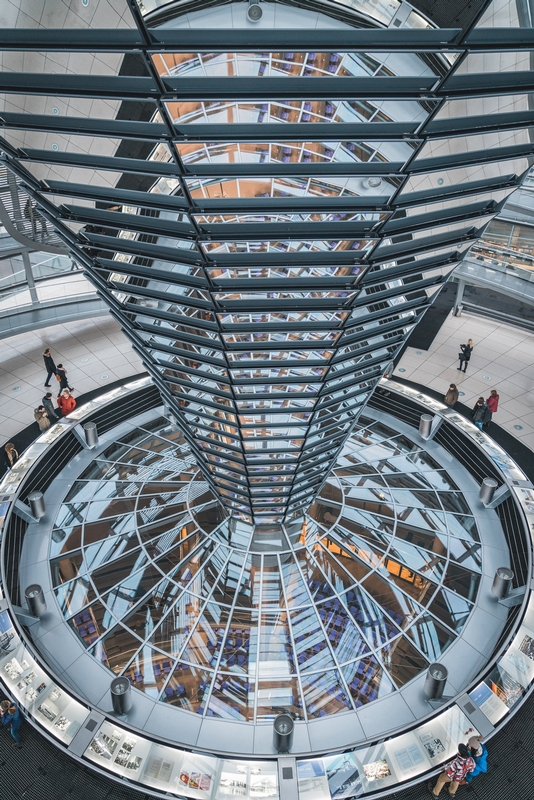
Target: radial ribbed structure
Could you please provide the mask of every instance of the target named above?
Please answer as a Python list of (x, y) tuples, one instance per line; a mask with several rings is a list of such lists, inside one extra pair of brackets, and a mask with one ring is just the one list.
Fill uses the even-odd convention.
[[(296, 27), (291, 6), (264, 3), (259, 23), (247, 22), (247, 4), (214, 5), (207, 16), (167, 14), (163, 27), (153, 13), (149, 26), (133, 0), (129, 30), (73, 30), (67, 39), (57, 30), (7, 31), (0, 36), (0, 48), (44, 53), (70, 49), (66, 67), (33, 74), (4, 71), (0, 76), (6, 97), (4, 154), (7, 161), (77, 255), (144, 360), (209, 483), (231, 513), (254, 521), (286, 520), (312, 502), (372, 390), (445, 279), (518, 181), (533, 150), (527, 126), (531, 116), (526, 93), (534, 88), (534, 78), (521, 61), (531, 32), (470, 26), (469, 30), (397, 27), (371, 28), (355, 16), (344, 23), (303, 8)], [(44, 113), (33, 113), (32, 95), (45, 98)], [(87, 73), (79, 75), (79, 51), (85, 51)]]

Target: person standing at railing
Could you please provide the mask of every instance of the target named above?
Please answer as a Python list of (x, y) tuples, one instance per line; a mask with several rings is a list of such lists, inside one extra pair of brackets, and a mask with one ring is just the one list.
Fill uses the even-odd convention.
[(486, 401), (488, 407), (490, 412), (490, 418), (485, 427), (489, 427), (493, 414), (497, 412), (498, 408), (499, 400), (499, 395), (496, 389), (492, 389), (489, 396)]
[(484, 426), (488, 424), (491, 419), (491, 412), (483, 397), (479, 397), (471, 413), (471, 415), (474, 423), (481, 431)]
[(453, 409), (458, 400), (459, 394), (456, 384), (451, 383), (447, 392), (444, 397), (444, 404)]
[(28, 196), (24, 209), (24, 216), (30, 221), (32, 229), (32, 234), (34, 239), (37, 239), (37, 223), (39, 223), (41, 230), (41, 242), (46, 237), (47, 231), (47, 224), (45, 219), (37, 209), (37, 205), (33, 203), (31, 198)]
[(17, 706), (9, 700), (3, 700), (0, 704), (0, 720), (2, 725), (8, 728), (14, 741), (12, 746), (20, 749), (22, 746), (19, 730), (23, 722), (23, 718), (21, 713)]
[(42, 399), (42, 404), (49, 418), (52, 423), (58, 420), (59, 418), (56, 414), (52, 400), (53, 394), (48, 391)]
[(11, 469), (15, 464), (18, 461), (19, 455), (13, 443), (10, 442), (5, 444), (4, 449), (4, 459), (7, 469)]
[(51, 353), (51, 349), (47, 348), (43, 353), (44, 364), (47, 371), (47, 375), (46, 380), (44, 386), (48, 389), (50, 386), (50, 380), (52, 376), (56, 374), (56, 366), (53, 358)]
[(75, 398), (71, 395), (68, 389), (64, 389), (58, 396), (57, 400), (59, 408), (64, 416), (66, 416), (73, 411), (76, 407), (76, 402)]
[(40, 432), (43, 432), (47, 430), (51, 427), (51, 422), (45, 409), (43, 405), (41, 405), (34, 410), (34, 417), (38, 425)]

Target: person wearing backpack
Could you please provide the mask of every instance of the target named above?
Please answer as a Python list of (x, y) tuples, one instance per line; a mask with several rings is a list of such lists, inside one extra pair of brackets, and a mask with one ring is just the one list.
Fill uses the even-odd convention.
[(488, 751), (485, 745), (481, 741), (481, 736), (473, 736), (468, 741), (468, 746), (470, 749), (471, 755), (475, 762), (475, 769), (467, 774), (465, 778), (466, 783), (470, 784), (474, 777), (487, 772), (488, 768), (487, 760), (488, 756)]
[(3, 700), (0, 704), (0, 720), (1, 724), (9, 729), (12, 737), (14, 740), (13, 747), (21, 748), (22, 746), (19, 730), (23, 722), (23, 718), (21, 713), (17, 706), (9, 700)]
[(60, 392), (66, 389), (73, 391), (72, 387), (68, 385), (67, 371), (63, 364), (58, 364), (56, 370), (56, 378), (60, 384), (59, 389), (60, 387)]

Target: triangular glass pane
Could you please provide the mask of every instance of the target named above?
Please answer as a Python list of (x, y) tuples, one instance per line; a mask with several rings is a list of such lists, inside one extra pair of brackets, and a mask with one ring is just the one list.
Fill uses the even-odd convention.
[(53, 528), (51, 535), (49, 558), (52, 558), (77, 550), (81, 547), (81, 543), (82, 525), (73, 525), (75, 526)]
[(253, 722), (254, 718), (255, 694), (255, 684), (250, 682), (247, 676), (219, 673), (215, 679), (209, 701), (208, 712), (209, 716), (232, 720), (247, 721)]
[(167, 653), (174, 659), (178, 656), (184, 644), (198, 620), (201, 609), (201, 600), (186, 592), (180, 595), (169, 612), (151, 634), (148, 639), (149, 643)]
[(61, 611), (65, 617), (76, 614), (90, 602), (94, 600), (96, 596), (94, 589), (87, 576), (62, 584), (54, 590)]
[(395, 691), (395, 687), (388, 675), (373, 655), (367, 655), (341, 668), (354, 704), (356, 709), (374, 700), (388, 695)]
[(90, 647), (97, 639), (107, 631), (114, 627), (117, 621), (109, 611), (100, 601), (96, 601), (71, 618), (69, 622), (86, 647)]
[(480, 542), (480, 537), (474, 517), (470, 516), (462, 515), (445, 514), (449, 532), (452, 536), (469, 539), (476, 542)]
[(457, 633), (460, 633), (463, 628), (472, 609), (472, 605), (463, 598), (456, 594), (445, 589), (441, 589), (436, 595), (429, 607), (429, 611), (442, 622)]
[(303, 695), (308, 718), (312, 719), (351, 710), (352, 706), (339, 672), (336, 668), (325, 672), (302, 675), (301, 679)]
[(324, 633), (319, 621), (315, 608), (308, 608), (290, 614), (293, 637), (299, 670), (328, 669), (335, 666), (331, 651), (326, 643)]
[(139, 649), (141, 645), (141, 641), (120, 625), (116, 625), (108, 634), (97, 642), (93, 647), (91, 651), (93, 655), (117, 675), (123, 671)]
[(167, 675), (164, 670), (163, 664), (169, 665), (169, 661), (159, 652), (153, 649), (149, 645), (144, 644), (135, 655), (133, 660), (129, 664), (123, 674), (128, 677), (132, 686), (154, 699), (158, 698), (164, 685)]
[(282, 678), (292, 676), (296, 671), (296, 660), (293, 650), (286, 611), (275, 614), (267, 613), (261, 614), (261, 623), (258, 660), (258, 675), (260, 679), (271, 678)]
[(380, 655), (385, 666), (389, 674), (399, 689), (414, 678), (422, 671), (428, 667), (428, 662), (415, 648), (406, 637), (402, 636), (380, 650)]
[(473, 571), (481, 572), (482, 564), (481, 544), (476, 543), (451, 536), (449, 540), (449, 557), (457, 563)]
[(417, 647), (426, 657), (431, 662), (437, 661), (441, 656), (449, 645), (456, 639), (455, 635), (441, 625), (429, 614), (426, 613), (414, 622), (405, 630), (405, 634), (414, 642)]
[[(209, 693), (211, 683), (214, 673), (182, 663), (178, 663), (173, 671), (160, 699), (164, 702), (194, 713), (203, 714), (205, 710), (205, 706)], [(172, 665), (167, 661), (163, 661), (162, 670), (170, 670)]]
[(311, 598), (303, 579), (292, 554), (290, 554), (287, 561), (282, 564), (282, 571), (288, 609), (312, 603)]
[(443, 582), (446, 587), (470, 601), (474, 602), (476, 598), (481, 577), (480, 573), (471, 571), (450, 561), (449, 563), (446, 575)]

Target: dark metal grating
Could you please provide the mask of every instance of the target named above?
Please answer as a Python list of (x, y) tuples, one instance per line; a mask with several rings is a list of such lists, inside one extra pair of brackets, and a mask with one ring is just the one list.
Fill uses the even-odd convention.
[(20, 602), (19, 592), (20, 586), (18, 567), (22, 550), (24, 539), (28, 524), (17, 515), (12, 513), (7, 527), (4, 533), (4, 565), (6, 581), (6, 588), (7, 592), (14, 602)]
[(40, 491), (44, 493), (58, 473), (83, 449), (80, 443), (71, 431), (70, 431), (48, 449), (45, 457), (41, 459), (23, 482), (21, 488), (19, 496), (22, 501), (26, 502), (28, 495), (34, 491)]
[(371, 397), (368, 404), (371, 407), (389, 414), (402, 421), (414, 427), (418, 427), (421, 414), (425, 412), (420, 405), (406, 398), (379, 388)]
[(434, 437), (434, 441), (441, 445), (457, 459), (470, 473), (477, 481), (480, 485), (485, 477), (492, 477), (502, 483), (502, 476), (500, 472), (491, 461), (476, 448), (474, 448), (469, 439), (461, 432), (451, 425), (445, 423), (438, 430)]
[(506, 534), (510, 551), (511, 568), (514, 573), (514, 586), (523, 586), (529, 581), (528, 558), (528, 551), (524, 535), (521, 534), (524, 529), (524, 522), (513, 498), (509, 497), (496, 508), (497, 513), (500, 519), (502, 527)]
[[(32, 470), (22, 484), (19, 496), (24, 503), (32, 491), (45, 492), (59, 472), (83, 449), (81, 444), (70, 430), (49, 449)], [(152, 385), (146, 388), (130, 394), (106, 406), (99, 411), (89, 416), (84, 422), (95, 422), (99, 431), (104, 433), (120, 423), (157, 406), (161, 401), (157, 388)], [(4, 532), (4, 565), (8, 592), (13, 601), (21, 603), (18, 565), (28, 524), (13, 512)]]
[(91, 415), (86, 421), (90, 421), (96, 423), (97, 429), (100, 433), (105, 433), (120, 423), (155, 407), (161, 403), (159, 392), (155, 385), (151, 386), (120, 399), (98, 411)]

